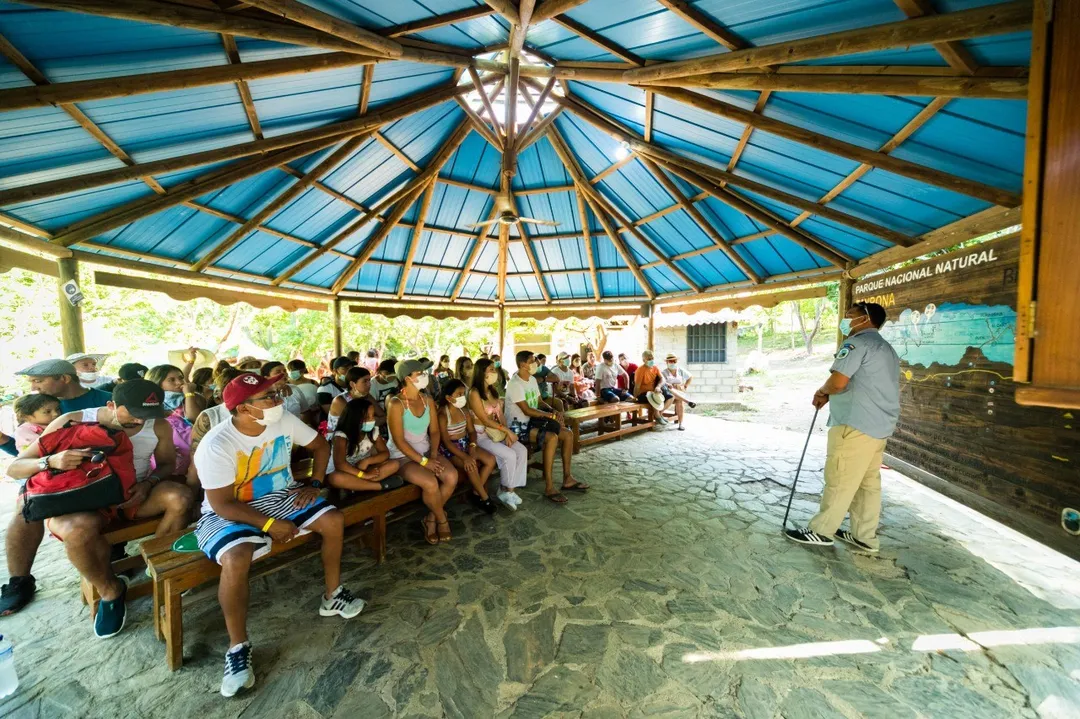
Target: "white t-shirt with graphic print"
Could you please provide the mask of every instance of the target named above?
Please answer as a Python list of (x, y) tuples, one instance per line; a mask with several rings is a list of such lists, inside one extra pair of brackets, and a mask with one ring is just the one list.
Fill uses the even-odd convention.
[(526, 380), (522, 379), (516, 372), (510, 377), (506, 388), (505, 413), (509, 423), (528, 424), (529, 418), (516, 403), (523, 401), (532, 409), (537, 409), (540, 398), (539, 386), (535, 378), (531, 376)]

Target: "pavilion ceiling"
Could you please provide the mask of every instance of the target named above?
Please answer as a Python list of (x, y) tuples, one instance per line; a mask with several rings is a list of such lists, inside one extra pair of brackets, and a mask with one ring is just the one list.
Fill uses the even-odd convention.
[(0, 4), (0, 245), (45, 241), (53, 248), (143, 263), (149, 271), (197, 273), (275, 292), (358, 298), (539, 306), (574, 302), (635, 302), (828, 277), (875, 258), (1014, 223), (1020, 198), (1031, 5), (977, 0), (758, 0), (754, 2), (659, 0), (396, 0), (26, 0)]

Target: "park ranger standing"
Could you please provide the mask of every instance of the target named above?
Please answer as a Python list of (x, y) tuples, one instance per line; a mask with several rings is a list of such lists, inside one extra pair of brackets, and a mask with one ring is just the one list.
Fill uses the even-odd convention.
[[(847, 542), (863, 552), (878, 553), (877, 531), (881, 510), (881, 487), (880, 466), (887, 438), (894, 432), (899, 416), (899, 359), (893, 347), (878, 333), (886, 318), (886, 311), (880, 304), (861, 302), (852, 305), (839, 325), (845, 339), (835, 356), (828, 381), (814, 393), (813, 404), (818, 410), (829, 402), (830, 412), (826, 462), (824, 472), (825, 486), (819, 511), (806, 528), (785, 530), (786, 536), (797, 543), (831, 547), (834, 538)], [(850, 531), (839, 528), (845, 515), (850, 512)]]

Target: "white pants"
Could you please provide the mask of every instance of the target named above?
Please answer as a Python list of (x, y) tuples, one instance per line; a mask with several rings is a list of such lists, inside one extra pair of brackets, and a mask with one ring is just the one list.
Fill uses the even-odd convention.
[(479, 447), (491, 453), (495, 456), (501, 476), (500, 485), (511, 489), (525, 486), (528, 466), (528, 449), (519, 441), (508, 447), (505, 443), (492, 441), (485, 433), (477, 433), (477, 442)]

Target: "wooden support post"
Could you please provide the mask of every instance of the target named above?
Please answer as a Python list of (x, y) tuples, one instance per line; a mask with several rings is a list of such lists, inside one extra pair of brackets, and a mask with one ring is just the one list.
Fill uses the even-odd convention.
[(79, 285), (79, 265), (77, 260), (72, 257), (58, 259), (58, 298), (62, 340), (65, 356), (85, 352), (83, 324), (81, 307), (73, 306), (63, 288), (64, 284), (73, 279)]
[[(853, 303), (852, 290), (853, 290), (854, 280), (846, 273), (840, 278), (838, 308), (838, 318), (843, 319), (846, 313)], [(844, 334), (837, 328), (837, 349), (844, 340)]]
[(335, 358), (343, 355), (342, 317), (341, 310), (341, 301), (338, 297), (330, 302), (330, 311), (332, 316), (334, 351)]
[(505, 344), (506, 316), (505, 306), (500, 303), (498, 310), (498, 345), (500, 357), (503, 353)]
[(647, 322), (647, 335), (646, 348), (652, 351), (654, 346), (655, 327), (655, 323), (654, 319), (656, 311), (656, 307), (651, 303), (646, 305), (648, 313)]

